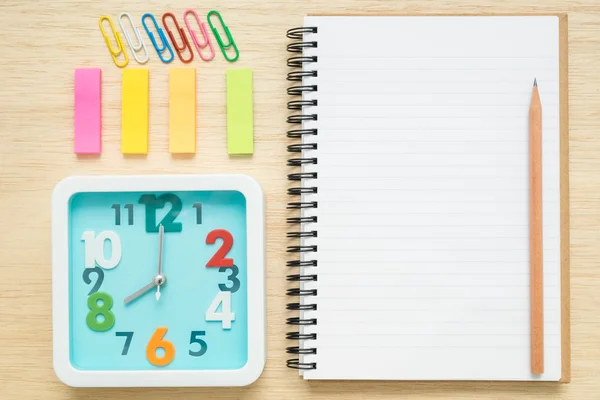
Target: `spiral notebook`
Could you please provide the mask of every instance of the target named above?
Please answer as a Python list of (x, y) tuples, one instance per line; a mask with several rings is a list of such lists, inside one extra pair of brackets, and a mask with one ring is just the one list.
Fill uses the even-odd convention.
[[(570, 381), (569, 298), (567, 76), (567, 29), (565, 16), (307, 16), (302, 27), (288, 30), (289, 71), (289, 180), (289, 297), (289, 331), (288, 367), (299, 369), (304, 379)], [(544, 374), (535, 375), (530, 372), (528, 113), (534, 77), (538, 83), (543, 109)]]

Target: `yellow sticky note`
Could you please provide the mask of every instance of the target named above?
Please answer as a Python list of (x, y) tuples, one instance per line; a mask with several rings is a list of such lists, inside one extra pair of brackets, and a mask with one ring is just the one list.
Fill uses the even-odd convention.
[(228, 154), (253, 154), (253, 102), (252, 73), (252, 69), (229, 69), (227, 72), (227, 130)]
[(196, 72), (195, 68), (171, 68), (169, 71), (169, 151), (172, 153), (196, 153)]
[(149, 98), (149, 70), (140, 68), (128, 68), (123, 70), (122, 75), (122, 121), (121, 144), (121, 150), (123, 154), (148, 154)]

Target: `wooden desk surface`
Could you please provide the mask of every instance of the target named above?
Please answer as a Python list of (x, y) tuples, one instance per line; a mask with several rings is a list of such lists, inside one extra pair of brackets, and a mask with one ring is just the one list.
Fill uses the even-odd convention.
[[(217, 398), (224, 399), (295, 399), (308, 398), (347, 399), (517, 399), (595, 399), (600, 398), (600, 123), (600, 3), (596, 0), (429, 0), (400, 1), (352, 0), (255, 1), (241, 0), (198, 2), (146, 0), (80, 2), (75, 0), (33, 1), (3, 0), (0, 4), (0, 219), (0, 395), (1, 399), (162, 399), (177, 394), (179, 399)], [(301, 25), (305, 13), (340, 13), (363, 12), (386, 14), (447, 13), (569, 13), (569, 69), (571, 203), (572, 335), (572, 383), (567, 385), (526, 383), (305, 382), (285, 366), (285, 277), (286, 127), (286, 29)], [(57, 181), (72, 174), (148, 173), (228, 173), (245, 172), (255, 177), (266, 191), (267, 215), (268, 362), (260, 380), (248, 388), (202, 389), (72, 389), (57, 381), (52, 368), (50, 217), (50, 193)], [(113, 65), (98, 28), (98, 17), (128, 11), (138, 18), (145, 12), (175, 12), (179, 16), (187, 6), (196, 6), (202, 16), (214, 7), (222, 12), (241, 50), (241, 60), (229, 66), (219, 53), (212, 63), (197, 62), (198, 114), (198, 153), (192, 158), (173, 158), (168, 152), (167, 122), (168, 114), (167, 89), (168, 66), (161, 64), (151, 47), (151, 117), (150, 152), (146, 158), (124, 158), (120, 152), (120, 70)], [(76, 157), (72, 150), (73, 122), (73, 69), (82, 66), (103, 67), (103, 151), (101, 157)], [(225, 138), (225, 71), (227, 67), (251, 67), (254, 71), (255, 99), (255, 155), (251, 158), (228, 158)]]

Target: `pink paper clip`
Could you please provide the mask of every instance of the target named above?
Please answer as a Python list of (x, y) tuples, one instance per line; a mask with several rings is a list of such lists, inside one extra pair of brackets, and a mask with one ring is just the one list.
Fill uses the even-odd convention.
[[(215, 54), (212, 44), (210, 42), (209, 36), (204, 23), (200, 22), (199, 16), (196, 11), (192, 9), (189, 9), (184, 12), (184, 21), (196, 48), (202, 60), (206, 61), (210, 61), (214, 58)], [(205, 43), (201, 44), (187, 19), (187, 15), (190, 13), (193, 14), (200, 29), (204, 38), (204, 42)], [(207, 47), (207, 45), (210, 50), (210, 58), (205, 58), (202, 53), (201, 50)]]
[(75, 131), (74, 138), (74, 152), (77, 154), (101, 154), (101, 82), (102, 72), (100, 68), (77, 68), (75, 71), (75, 91), (74, 118)]

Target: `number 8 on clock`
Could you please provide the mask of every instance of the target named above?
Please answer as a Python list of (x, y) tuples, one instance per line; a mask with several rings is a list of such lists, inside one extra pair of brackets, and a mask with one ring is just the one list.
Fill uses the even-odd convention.
[(53, 272), (54, 364), (57, 375), (65, 383), (72, 386), (240, 386), (253, 382), (262, 373), (265, 357), (264, 237), (263, 195), (258, 184), (250, 178), (240, 175), (195, 175), (163, 176), (140, 176), (72, 177), (58, 184), (53, 195)]

